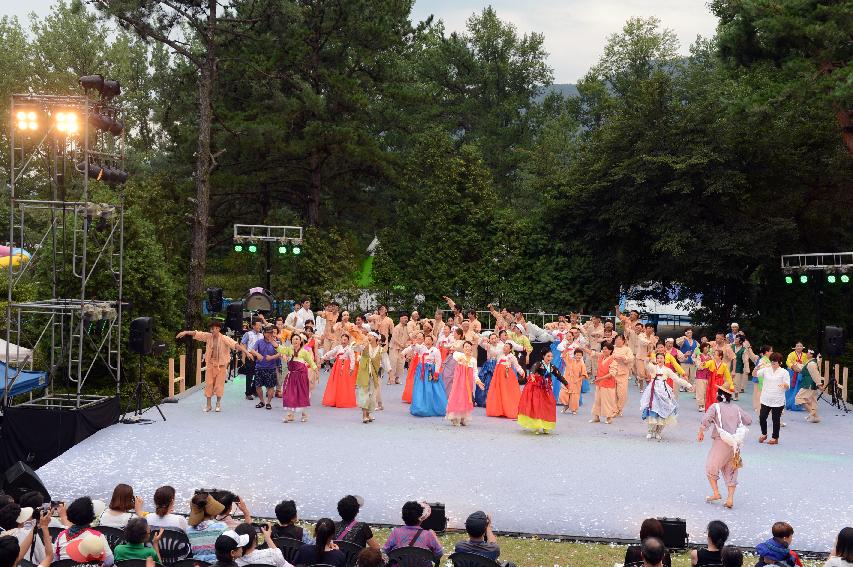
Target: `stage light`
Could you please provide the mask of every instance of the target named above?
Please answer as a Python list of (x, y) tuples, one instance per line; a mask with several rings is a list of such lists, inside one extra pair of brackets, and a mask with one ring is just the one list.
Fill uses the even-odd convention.
[(102, 114), (96, 109), (94, 113), (89, 115), (90, 123), (99, 130), (105, 131), (117, 136), (121, 134), (124, 129), (124, 123), (116, 119), (111, 116)]
[(287, 247), (285, 246), (279, 246), (278, 249), (278, 253), (281, 254), (287, 254)]
[(301, 248), (298, 246), (294, 246), (292, 249), (292, 253), (295, 255), (297, 255), (301, 254)]
[(789, 284), (793, 284), (793, 277), (789, 275), (786, 275), (785, 278), (785, 283), (791, 285)]
[(128, 173), (113, 167), (105, 167), (101, 165), (92, 163), (87, 164), (81, 163), (75, 167), (81, 173), (88, 171), (88, 177), (92, 179), (113, 185), (126, 183), (128, 177)]
[(842, 274), (840, 277), (840, 282), (846, 284), (850, 282), (850, 279), (849, 275), (845, 274)]
[(103, 75), (99, 74), (85, 76), (79, 77), (79, 83), (84, 90), (87, 91), (91, 89), (94, 89), (100, 92), (103, 88), (104, 84), (104, 80)]
[(74, 134), (79, 131), (78, 118), (76, 113), (72, 112), (58, 112), (55, 117), (56, 121), (56, 129), (60, 132), (70, 134)]
[(257, 252), (257, 246), (254, 244), (250, 244), (248, 247), (248, 251), (253, 254)]
[(829, 274), (827, 277), (827, 279), (828, 283), (832, 284), (836, 283), (836, 276), (833, 274)]
[(801, 284), (805, 284), (808, 283), (808, 279), (809, 279), (807, 275), (803, 274), (804, 275), (800, 275), (799, 280)]
[(34, 111), (19, 111), (16, 113), (17, 125), (18, 129), (24, 131), (28, 130), (33, 131), (38, 130), (38, 114)]
[(103, 80), (103, 86), (100, 92), (103, 98), (108, 99), (113, 98), (117, 96), (121, 93), (120, 83), (115, 80)]
[(235, 244), (234, 247), (234, 251), (239, 253), (242, 252), (243, 252), (243, 248), (242, 244)]

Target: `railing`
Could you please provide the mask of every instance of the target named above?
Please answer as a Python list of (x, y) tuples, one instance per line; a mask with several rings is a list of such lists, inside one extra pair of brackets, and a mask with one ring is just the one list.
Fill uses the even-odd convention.
[[(168, 382), (168, 393), (169, 397), (175, 397), (175, 385), (178, 384), (178, 393), (183, 394), (186, 390), (186, 355), (182, 353), (179, 357), (178, 367), (179, 369), (177, 377), (175, 374), (175, 358), (169, 358), (168, 363), (168, 371), (169, 375)], [(202, 373), (207, 369), (202, 367), (202, 349), (196, 349), (195, 380), (195, 385), (198, 386), (202, 383)]]

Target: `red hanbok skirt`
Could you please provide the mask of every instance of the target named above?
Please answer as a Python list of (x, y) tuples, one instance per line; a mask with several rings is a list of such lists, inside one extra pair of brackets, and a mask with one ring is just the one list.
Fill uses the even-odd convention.
[(486, 401), (486, 416), (503, 417), (514, 419), (518, 418), (519, 404), (521, 396), (521, 391), (516, 374), (512, 368), (508, 368), (503, 364), (497, 364), (490, 383)]
[(414, 378), (417, 367), (421, 362), (421, 355), (416, 355), (411, 360), (409, 364), (406, 380), (402, 396), (402, 400), (404, 403), (411, 404), (414, 382)]
[(353, 372), (349, 372), (349, 360), (346, 358), (336, 359), (329, 377), (322, 400), (322, 405), (331, 407), (346, 408), (352, 408), (356, 407), (355, 387), (355, 378), (357, 374), (357, 365)]
[(551, 380), (540, 375), (533, 375), (523, 389), (519, 403), (517, 421), (522, 427), (533, 430), (543, 429), (550, 430), (554, 428), (556, 423), (556, 401), (554, 397)]

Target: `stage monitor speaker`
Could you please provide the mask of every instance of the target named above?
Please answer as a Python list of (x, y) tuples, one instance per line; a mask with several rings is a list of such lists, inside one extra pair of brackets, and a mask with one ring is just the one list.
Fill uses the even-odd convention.
[(226, 309), (225, 328), (236, 333), (242, 332), (243, 312), (243, 307), (242, 302), (235, 302), (229, 304)]
[(661, 517), (657, 519), (661, 522), (664, 531), (663, 540), (664, 545), (669, 549), (686, 549), (688, 542), (688, 535), (686, 529), (686, 520), (679, 518), (669, 518)]
[(427, 503), (431, 509), (431, 513), (429, 517), (421, 523), (420, 527), (426, 530), (431, 529), (437, 533), (444, 533), (446, 530), (448, 522), (446, 516), (445, 505), (442, 503)]
[(208, 310), (211, 312), (220, 312), (223, 308), (223, 292), (222, 288), (208, 288), (206, 291), (208, 296), (207, 300)]
[(39, 492), (43, 497), (45, 502), (50, 502), (51, 498), (43, 483), (36, 473), (26, 463), (19, 461), (5, 471), (5, 479), (4, 490), (6, 494), (12, 497), (17, 501), (25, 494), (32, 491)]
[(825, 357), (838, 357), (843, 355), (844, 347), (844, 332), (843, 328), (835, 326), (826, 326), (824, 332), (824, 342), (822, 355)]
[(145, 355), (151, 354), (153, 346), (153, 317), (139, 317), (131, 320), (129, 335), (128, 346), (131, 351), (138, 354)]

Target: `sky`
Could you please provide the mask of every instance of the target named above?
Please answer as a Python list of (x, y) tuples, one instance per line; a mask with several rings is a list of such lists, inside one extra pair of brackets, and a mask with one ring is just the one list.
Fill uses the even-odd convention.
[[(608, 35), (619, 31), (626, 20), (633, 16), (658, 16), (664, 26), (673, 30), (680, 40), (682, 52), (686, 54), (690, 45), (698, 35), (709, 37), (714, 34), (716, 20), (707, 7), (707, 0), (420, 0), (416, 0), (412, 19), (419, 21), (433, 15), (444, 22), (447, 31), (463, 31), (468, 17), (491, 4), (496, 10), (500, 18), (513, 23), (520, 33), (539, 32), (545, 35), (545, 45), (556, 83), (575, 83), (600, 58)], [(53, 0), (0, 0), (0, 15), (15, 15), (23, 20), (30, 11), (42, 17), (49, 12)]]

